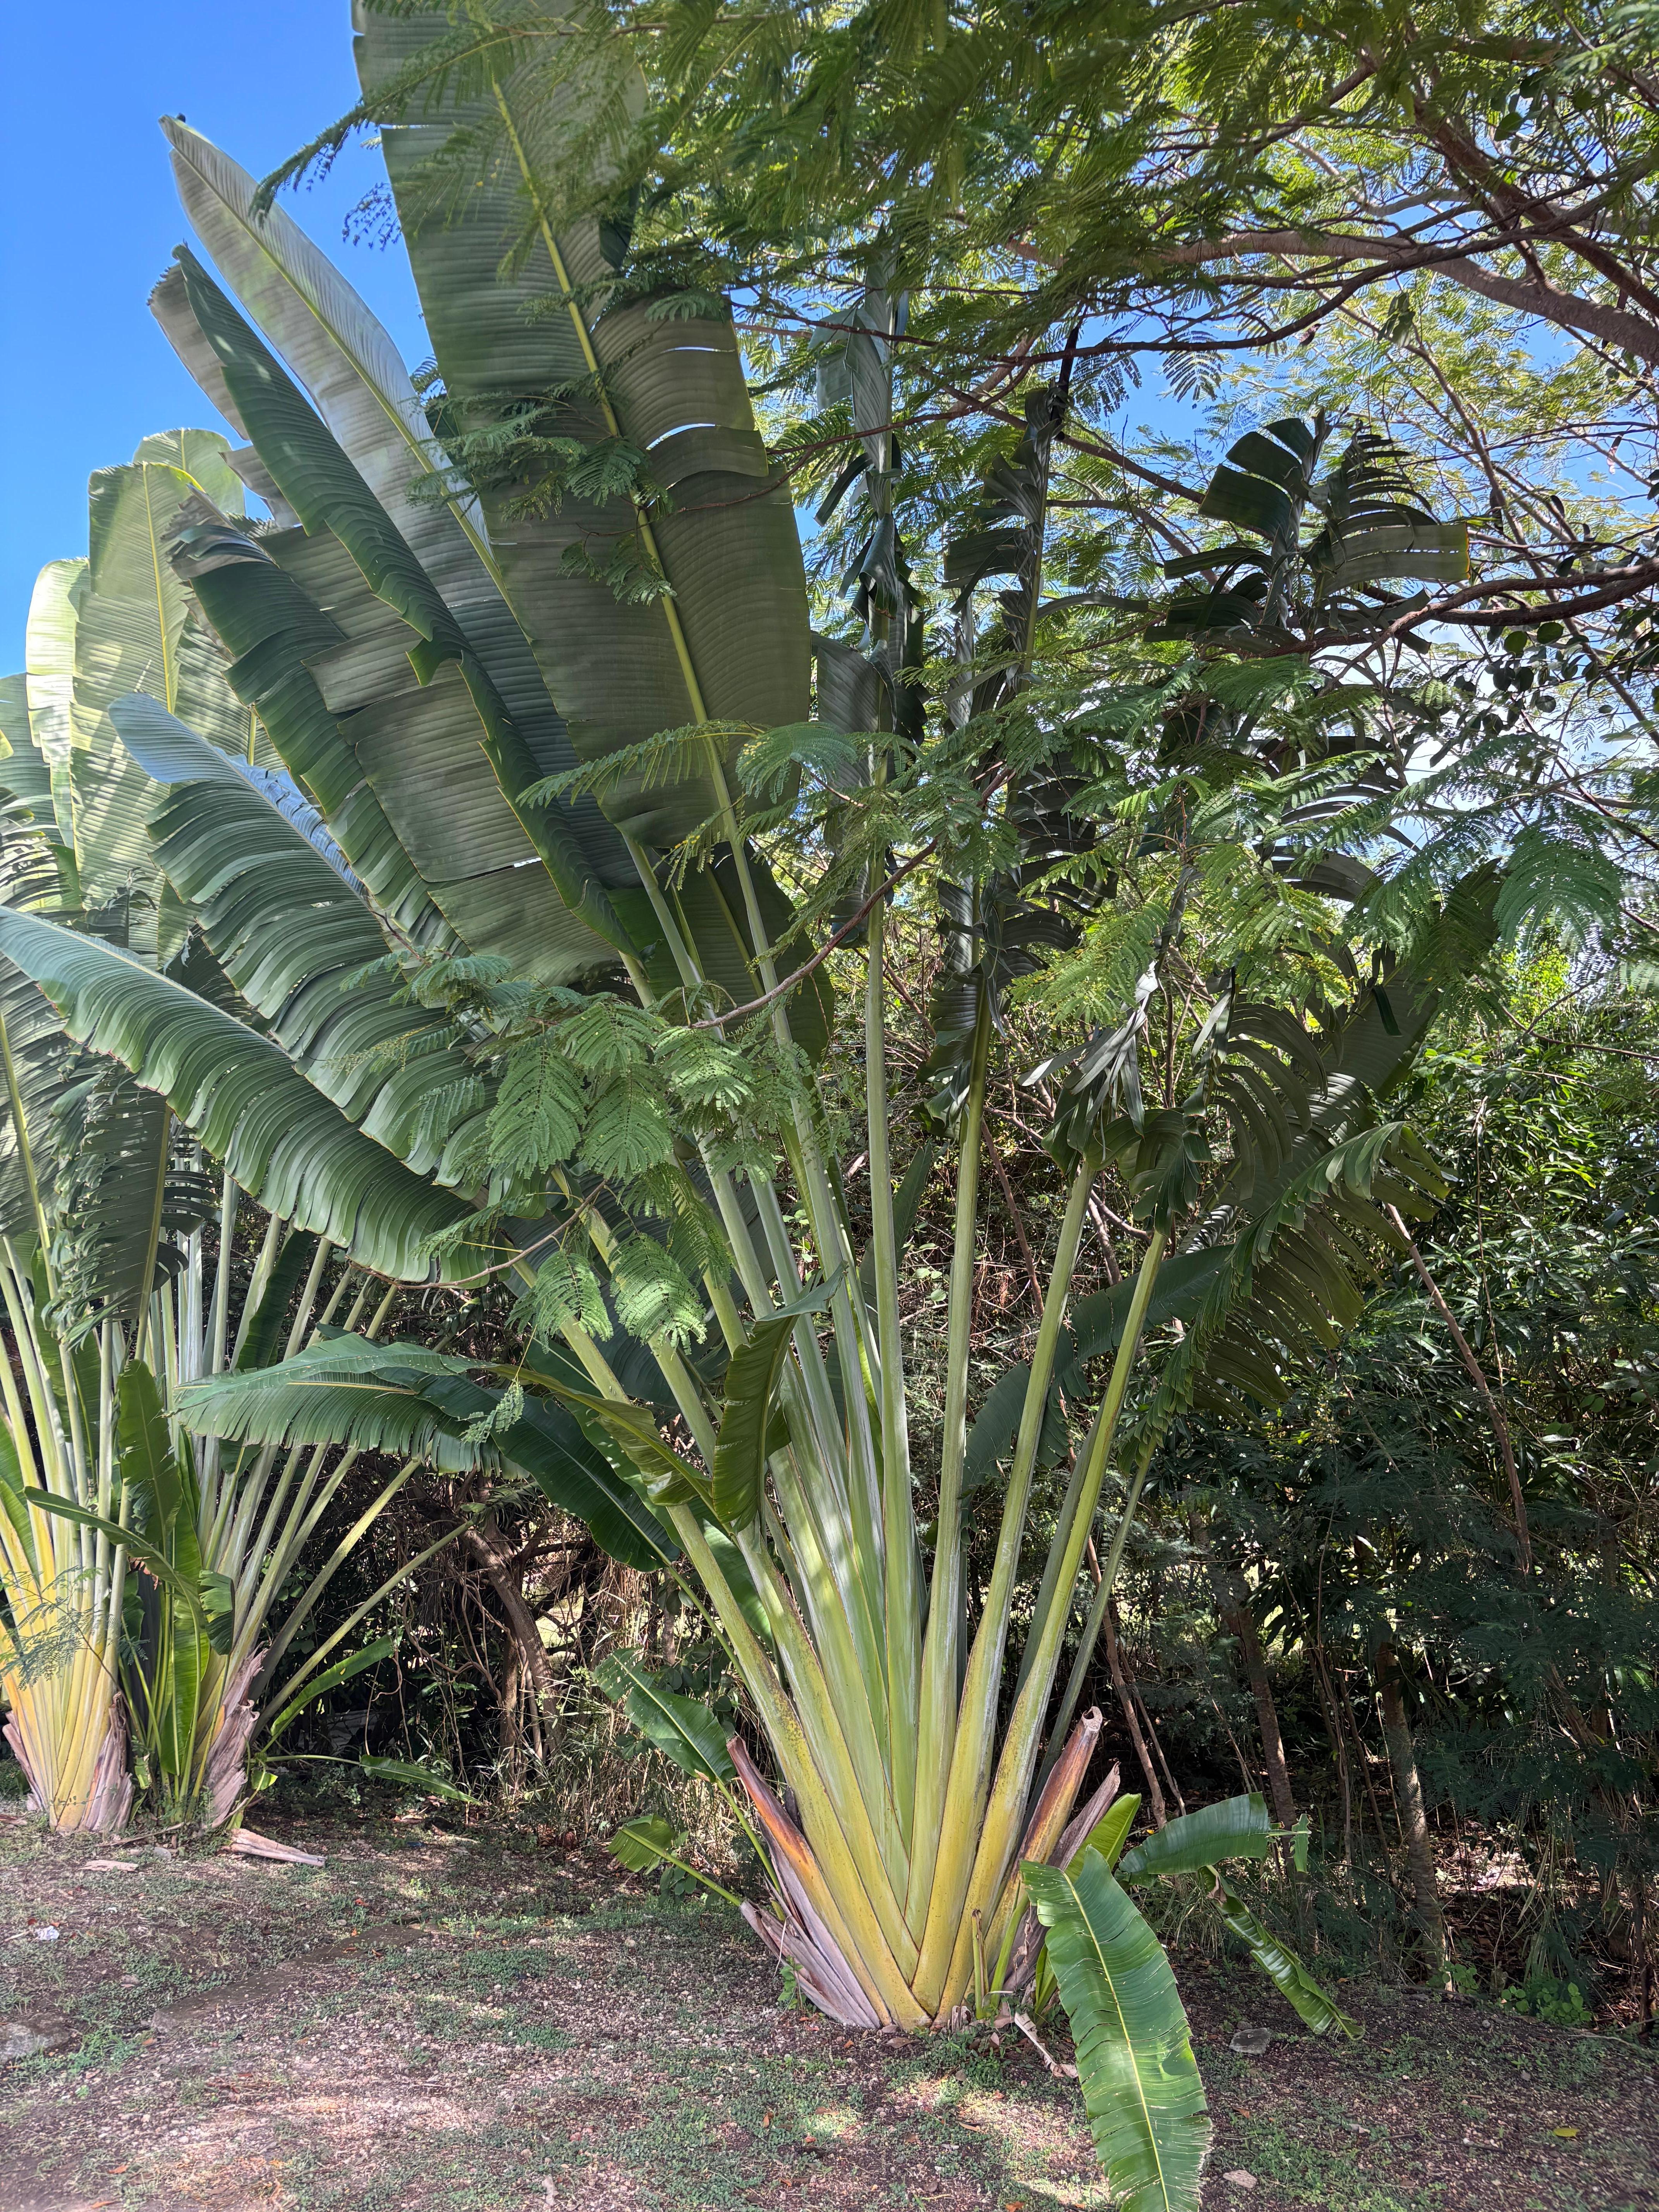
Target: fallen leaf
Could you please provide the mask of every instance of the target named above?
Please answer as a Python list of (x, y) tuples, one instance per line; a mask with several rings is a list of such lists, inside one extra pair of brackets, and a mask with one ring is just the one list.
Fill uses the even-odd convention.
[(1551, 2130), (1554, 2136), (1565, 2139), (1572, 2139), (1577, 2137), (1579, 2132), (1578, 2128), (1571, 2126), (1562, 2126)]

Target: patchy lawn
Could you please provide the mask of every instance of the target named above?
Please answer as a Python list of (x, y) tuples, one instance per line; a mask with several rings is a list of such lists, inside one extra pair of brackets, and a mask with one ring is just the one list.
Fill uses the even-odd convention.
[[(678, 2212), (743, 2206), (1042, 2212), (1106, 2205), (1073, 2085), (1053, 2079), (1022, 2039), (854, 2038), (782, 2003), (776, 1978), (735, 1916), (716, 1905), (647, 1897), (595, 1857), (529, 1849), (515, 1836), (364, 1820), (287, 1838), (329, 1853), (324, 1869), (47, 1838), (24, 1821), (0, 1821), (0, 2015), (52, 2045), (0, 2067), (0, 2205), (5, 2212)], [(1408, 1993), (1351, 1986), (1343, 1994), (1368, 2029), (1362, 2044), (1340, 2050), (1311, 2039), (1254, 1974), (1192, 1961), (1180, 1966), (1218, 2130), (1206, 2206), (1346, 2212), (1625, 2212), (1659, 2204), (1659, 2067), (1628, 2045)], [(1241, 2022), (1276, 2030), (1265, 2056), (1246, 2059), (1228, 2048)], [(88, 1870), (100, 1856), (138, 1861), (131, 1870)]]

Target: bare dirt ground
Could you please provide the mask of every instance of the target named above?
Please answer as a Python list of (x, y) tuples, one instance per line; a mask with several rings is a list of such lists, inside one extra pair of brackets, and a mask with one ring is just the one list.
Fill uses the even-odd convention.
[[(726, 1908), (648, 1896), (595, 1856), (529, 1848), (515, 1836), (363, 1818), (280, 1834), (329, 1854), (323, 1869), (52, 1838), (22, 1820), (0, 1821), (0, 2016), (52, 2045), (0, 2064), (0, 2209), (12, 2212), (687, 2212), (725, 2206), (1037, 2212), (1107, 2204), (1076, 2095), (1021, 2039), (852, 2038), (782, 2002), (776, 1978)], [(1462, 2005), (1352, 1984), (1343, 1993), (1367, 2033), (1346, 2049), (1312, 2039), (1249, 1969), (1177, 1960), (1218, 2126), (1206, 2206), (1272, 2212), (1312, 2206), (1356, 2212), (1625, 2212), (1659, 2204), (1659, 2064), (1633, 2046)], [(1244, 2059), (1227, 2047), (1241, 2022), (1276, 2032), (1264, 2057)], [(126, 1869), (88, 1869), (100, 1856), (137, 1862)]]

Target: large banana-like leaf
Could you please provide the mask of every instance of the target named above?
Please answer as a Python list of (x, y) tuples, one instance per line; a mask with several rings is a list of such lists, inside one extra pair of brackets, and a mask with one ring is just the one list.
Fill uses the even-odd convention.
[(713, 1713), (699, 1702), (672, 1691), (626, 1653), (610, 1655), (596, 1671), (596, 1680), (605, 1694), (624, 1708), (632, 1723), (652, 1744), (686, 1773), (721, 1785), (735, 1778), (736, 1770), (726, 1747), (726, 1733)]
[(149, 826), (157, 859), (180, 899), (193, 910), (225, 972), (306, 1075), (352, 1119), (420, 1173), (439, 1167), (452, 1135), (484, 1105), (484, 1090), (441, 1018), (400, 1002), (396, 976), (356, 973), (383, 959), (388, 946), (359, 889), (256, 782), (150, 701), (137, 696), (115, 703), (111, 714), (129, 750), (161, 791)]
[(756, 1322), (748, 1340), (733, 1352), (726, 1373), (724, 1401), (712, 1468), (712, 1501), (715, 1511), (728, 1528), (740, 1529), (751, 1524), (759, 1514), (764, 1493), (768, 1431), (773, 1401), (796, 1328), (793, 1316), (778, 1315)]
[[(1468, 574), (1468, 525), (1438, 522), (1422, 505), (1404, 455), (1387, 435), (1361, 428), (1332, 469), (1316, 485), (1315, 473), (1328, 431), (1322, 414), (1311, 424), (1291, 417), (1274, 421), (1238, 440), (1214, 473), (1199, 507), (1199, 514), (1249, 531), (1265, 545), (1236, 542), (1170, 560), (1163, 566), (1170, 580), (1206, 578), (1166, 605), (1159, 635), (1189, 636), (1195, 633), (1282, 624), (1288, 611), (1289, 568), (1297, 560), (1310, 568), (1322, 625), (1364, 630), (1388, 618), (1375, 599), (1364, 603), (1351, 596), (1358, 589), (1390, 578), (1454, 582)], [(1310, 544), (1300, 544), (1301, 525), (1310, 503), (1322, 510), (1328, 525)]]
[(118, 1427), (123, 1486), (134, 1503), (146, 1534), (165, 1547), (179, 1572), (188, 1577), (198, 1576), (202, 1565), (198, 1528), (198, 1502), (193, 1478), (179, 1465), (154, 1374), (146, 1363), (135, 1358), (123, 1370), (118, 1383)]
[[(294, 1067), (281, 1048), (191, 992), (106, 945), (21, 912), (0, 910), (0, 952), (41, 988), (74, 1038), (127, 1066), (144, 1087), (159, 1092), (244, 1189), (268, 1211), (328, 1237), (369, 1268), (404, 1279), (423, 1279), (430, 1273), (425, 1241), (453, 1226), (466, 1211), (459, 1200), (434, 1188), (356, 1127)], [(473, 1272), (483, 1255), (464, 1246), (446, 1250), (445, 1267), (459, 1275)]]
[[(1133, 1278), (1078, 1301), (1070, 1327), (1061, 1330), (1056, 1349), (1054, 1376), (1039, 1445), (1040, 1463), (1051, 1464), (1065, 1454), (1069, 1438), (1060, 1398), (1079, 1402), (1087, 1395), (1089, 1364), (1115, 1352), (1134, 1296)], [(1022, 1362), (1002, 1370), (982, 1401), (969, 1433), (963, 1486), (976, 1486), (988, 1479), (995, 1463), (1010, 1451), (1020, 1421), (1030, 1370), (1028, 1364)], [(1186, 1321), (1199, 1308), (1226, 1261), (1224, 1250), (1208, 1248), (1164, 1261), (1147, 1306), (1144, 1326), (1150, 1331), (1174, 1320)]]
[(1267, 1930), (1232, 1889), (1224, 1883), (1216, 1901), (1218, 1912), (1228, 1929), (1245, 1944), (1253, 1959), (1315, 2035), (1340, 2033), (1353, 2039), (1361, 2033), (1357, 2023), (1334, 2003), (1293, 1951)]
[(431, 574), (433, 552), (416, 533), (428, 521), (434, 538), (444, 525), (483, 545), (482, 526), (470, 499), (457, 499), (458, 515), (442, 502), (410, 498), (411, 483), (443, 483), (447, 465), (392, 337), (343, 276), (281, 207), (254, 215), (255, 181), (236, 161), (179, 118), (163, 116), (159, 125), (171, 149), (173, 174), (185, 212), (210, 258), (308, 391), (331, 428)]
[[(171, 461), (141, 459), (129, 466), (97, 471), (89, 485), (89, 562), (78, 612), (71, 720), (71, 756), (76, 848), (85, 895), (90, 902), (107, 901), (134, 878), (154, 880), (145, 830), (150, 786), (108, 723), (108, 708), (117, 698), (144, 691), (216, 744), (250, 757), (253, 750), (252, 719), (225, 681), (223, 655), (167, 558), (167, 548), (185, 502), (204, 489), (197, 477)], [(173, 449), (189, 455), (218, 491), (237, 483), (225, 460), (225, 441), (210, 432), (169, 433)]]
[(331, 713), (351, 717), (350, 741), (400, 840), (453, 927), (475, 951), (501, 951), (529, 972), (554, 977), (574, 974), (633, 949), (573, 822), (554, 801), (526, 805), (517, 796), (538, 780), (541, 765), (461, 627), (357, 470), (274, 357), (191, 255), (179, 250), (190, 301), (261, 456), (307, 530), (262, 541), (320, 608), (341, 619), (342, 642), (307, 656)]
[(1129, 1832), (1140, 1808), (1141, 1798), (1138, 1794), (1127, 1793), (1114, 1801), (1087, 1834), (1080, 1848), (1097, 1850), (1109, 1869), (1115, 1869)]
[(1253, 1792), (1209, 1805), (1171, 1820), (1122, 1857), (1116, 1870), (1119, 1881), (1127, 1883), (1206, 1869), (1232, 1859), (1264, 1857), (1271, 1845), (1271, 1828), (1264, 1799)]
[[(312, 397), (331, 431), (388, 514), (484, 665), (542, 775), (560, 773), (575, 764), (568, 738), (523, 632), (500, 592), (498, 568), (474, 497), (453, 484), (453, 473), (390, 336), (349, 283), (279, 207), (256, 216), (253, 179), (225, 154), (179, 121), (163, 118), (181, 197), (198, 234), (222, 274)], [(588, 799), (569, 809), (582, 851), (604, 882), (632, 880), (623, 844)], [(204, 352), (219, 381), (224, 375), (188, 301), (163, 285), (153, 304), (172, 340), (191, 368)]]
[(543, 1400), (527, 1399), (518, 1419), (496, 1433), (507, 1464), (531, 1475), (551, 1504), (581, 1521), (604, 1550), (624, 1564), (649, 1572), (676, 1559), (681, 1549), (675, 1536), (641, 1498), (618, 1476), (566, 1407)]
[(416, 1345), (380, 1343), (344, 1335), (325, 1339), (273, 1365), (206, 1378), (181, 1392), (178, 1411), (197, 1431), (258, 1444), (338, 1443), (419, 1457), (447, 1472), (512, 1466), (532, 1476), (552, 1504), (584, 1522), (605, 1551), (629, 1565), (649, 1571), (676, 1557), (679, 1547), (655, 1515), (621, 1482), (562, 1407), (527, 1400), (498, 1420), (504, 1396), (472, 1381), (466, 1360)]
[(1455, 582), (1466, 578), (1469, 569), (1468, 531), (1466, 522), (1440, 523), (1421, 505), (1403, 453), (1386, 434), (1361, 428), (1319, 489), (1328, 526), (1307, 552), (1322, 597), (1386, 580)]
[[(38, 987), (9, 962), (0, 962), (0, 1071), (3, 1071), (3, 1104), (0, 1106), (0, 1218), (9, 1233), (45, 1237), (51, 1252), (56, 1297), (77, 1328), (94, 1316), (135, 1321), (159, 1273), (171, 1273), (183, 1255), (167, 1237), (199, 1225), (208, 1188), (201, 1176), (172, 1171), (171, 1116), (165, 1100), (137, 1084), (124, 1068), (79, 1048)], [(18, 678), (0, 688), (0, 710), (11, 753), (0, 764), (0, 788), (29, 806), (30, 816), (8, 826), (4, 857), (3, 903), (21, 911), (84, 921), (72, 854), (60, 841), (52, 805), (49, 769), (34, 744)], [(131, 904), (99, 917), (99, 933), (112, 940), (133, 918)]]
[(1205, 2098), (1175, 1979), (1162, 1945), (1097, 1852), (1085, 1850), (1064, 1871), (1030, 1862), (1022, 1868), (1025, 1882), (1047, 1931), (1047, 1954), (1073, 2027), (1081, 2088), (1095, 2143), (1120, 2212), (1181, 2212), (1197, 2206), (1211, 2134)]
[(29, 716), (34, 743), (50, 770), (54, 811), (60, 840), (73, 849), (74, 819), (70, 775), (76, 630), (88, 564), (82, 558), (49, 562), (39, 574), (32, 593), (26, 630), (27, 685)]
[(0, 1231), (13, 1237), (42, 1235), (62, 1163), (61, 1131), (52, 1117), (52, 1109), (86, 1068), (55, 1011), (32, 981), (8, 962), (0, 962), (0, 1068), (3, 1069), (6, 1093), (0, 1123)]
[(173, 1165), (172, 1117), (166, 1100), (137, 1083), (124, 1066), (82, 1054), (83, 1073), (58, 1103), (48, 1141), (61, 1157), (52, 1206), (57, 1291), (65, 1321), (82, 1328), (95, 1318), (137, 1322), (159, 1277), (173, 1275), (185, 1262), (178, 1238), (198, 1228), (215, 1211), (218, 1194), (207, 1177)]
[(453, 945), (453, 933), (399, 838), (308, 665), (312, 658), (344, 642), (346, 634), (254, 540), (222, 525), (202, 520), (182, 530), (172, 557), (233, 657), (228, 675), (239, 696), (256, 712), (289, 773), (317, 805), (378, 912), (404, 944), (438, 951)]
[(181, 427), (150, 434), (141, 441), (131, 459), (134, 466), (150, 465), (171, 467), (187, 476), (204, 495), (228, 516), (240, 516), (243, 511), (244, 482), (234, 466), (223, 433), (216, 430)]
[[(214, 352), (197, 324), (190, 306), (181, 270), (175, 265), (168, 270), (153, 288), (149, 302), (152, 313), (191, 376), (215, 409), (246, 441), (247, 434)], [(298, 521), (251, 445), (246, 443), (228, 452), (228, 461), (237, 477), (265, 504), (278, 527), (294, 527)], [(233, 512), (238, 502), (233, 500), (226, 512)]]
[[(811, 653), (803, 563), (790, 501), (756, 430), (730, 316), (677, 313), (669, 301), (605, 307), (617, 243), (592, 222), (559, 234), (538, 211), (537, 173), (556, 161), (568, 121), (526, 78), (467, 85), (463, 96), (386, 114), (380, 138), (450, 412), (469, 430), (488, 430), (530, 398), (548, 410), (543, 431), (617, 458), (641, 457), (660, 497), (649, 508), (647, 543), (628, 494), (571, 487), (558, 501), (535, 501), (536, 483), (520, 477), (482, 486), (483, 508), (507, 595), (568, 720), (575, 750), (590, 760), (705, 720), (767, 727), (806, 718)], [(668, 846), (715, 809), (707, 774), (665, 784), (635, 771), (605, 794), (606, 811), (642, 844)], [(358, 70), (368, 98), (448, 25), (440, 14), (361, 14)], [(637, 573), (652, 569), (653, 546), (673, 597), (627, 600), (591, 572), (631, 549)], [(479, 150), (472, 188), (436, 204), (422, 173), (457, 146), (455, 132), (476, 136)], [(518, 254), (528, 212), (535, 219), (528, 250)], [(548, 295), (563, 299), (563, 312), (545, 313)]]
[(222, 1374), (186, 1385), (179, 1393), (174, 1411), (192, 1431), (239, 1443), (308, 1445), (329, 1443), (422, 1459), (442, 1472), (464, 1473), (501, 1466), (501, 1452), (489, 1437), (468, 1438), (468, 1419), (441, 1404), (429, 1392), (432, 1381), (467, 1380), (466, 1362), (416, 1345), (387, 1346), (343, 1334), (313, 1343), (270, 1367)]
[(0, 790), (27, 810), (34, 828), (56, 846), (64, 843), (52, 808), (50, 766), (36, 742), (28, 709), (28, 678), (21, 673), (0, 679), (0, 735), (4, 740), (4, 756), (0, 761)]
[[(1240, 1249), (1280, 1212), (1286, 1192), (1306, 1185), (1322, 1159), (1335, 1161), (1374, 1118), (1376, 1106), (1409, 1069), (1441, 1002), (1445, 979), (1483, 957), (1497, 933), (1491, 913), (1492, 885), (1481, 874), (1455, 888), (1447, 902), (1439, 943), (1418, 966), (1396, 968), (1383, 985), (1365, 989), (1342, 1018), (1329, 1021), (1316, 1040), (1321, 1085), (1305, 1095), (1304, 1125), (1287, 1148), (1275, 1137), (1263, 1146), (1239, 1119), (1233, 1123), (1237, 1166), (1218, 1202), (1189, 1239), (1189, 1253), (1222, 1246)], [(1210, 1337), (1202, 1392), (1210, 1400), (1221, 1389), (1243, 1389), (1264, 1403), (1282, 1401), (1294, 1372), (1313, 1347), (1331, 1346), (1360, 1312), (1363, 1286), (1394, 1236), (1378, 1205), (1389, 1200), (1408, 1213), (1421, 1214), (1445, 1189), (1431, 1162), (1402, 1134), (1370, 1168), (1362, 1190), (1346, 1176), (1333, 1176), (1316, 1203), (1276, 1227), (1270, 1249), (1250, 1272), (1248, 1293)], [(1192, 1319), (1212, 1297), (1207, 1291), (1184, 1318)]]

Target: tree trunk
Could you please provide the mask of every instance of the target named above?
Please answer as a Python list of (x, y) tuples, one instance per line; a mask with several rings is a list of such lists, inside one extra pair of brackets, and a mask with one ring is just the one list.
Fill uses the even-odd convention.
[(1249, 1611), (1243, 1580), (1235, 1569), (1216, 1565), (1214, 1574), (1222, 1624), (1237, 1644), (1257, 1715), (1269, 1801), (1276, 1823), (1284, 1829), (1294, 1827), (1297, 1815), (1272, 1686), (1266, 1668), (1254, 1619)]
[[(550, 1723), (557, 1709), (558, 1685), (535, 1620), (525, 1599), (520, 1580), (490, 1514), (466, 1530), (466, 1540), (502, 1607), (527, 1684), (536, 1717), (532, 1739), (540, 1738), (540, 1717), (545, 1714)], [(542, 1756), (543, 1745), (536, 1741), (537, 1756)]]
[(1443, 1969), (1446, 1945), (1444, 1923), (1437, 1893), (1433, 1856), (1413, 1741), (1404, 1701), (1397, 1650), (1390, 1640), (1380, 1638), (1375, 1647), (1373, 1666), (1385, 1742), (1390, 1764), (1417, 1914), (1435, 1968)]
[(1146, 1782), (1156, 1826), (1161, 1830), (1168, 1822), (1167, 1804), (1139, 1723), (1134, 1703), (1123, 1672), (1114, 1619), (1115, 1605), (1109, 1603), (1103, 1621), (1103, 1626), (1109, 1669)]
[(1345, 1865), (1352, 1865), (1353, 1812), (1352, 1781), (1346, 1747), (1346, 1736), (1327, 1668), (1322, 1646), (1316, 1640), (1311, 1648), (1323, 1716), (1338, 1773), (1341, 1798), (1343, 1838), (1342, 1859)]
[(515, 1636), (508, 1644), (501, 1683), (498, 1692), (498, 1747), (501, 1759), (508, 1768), (513, 1785), (516, 1788), (522, 1776), (518, 1755), (522, 1736), (519, 1710), (524, 1672), (520, 1648)]

